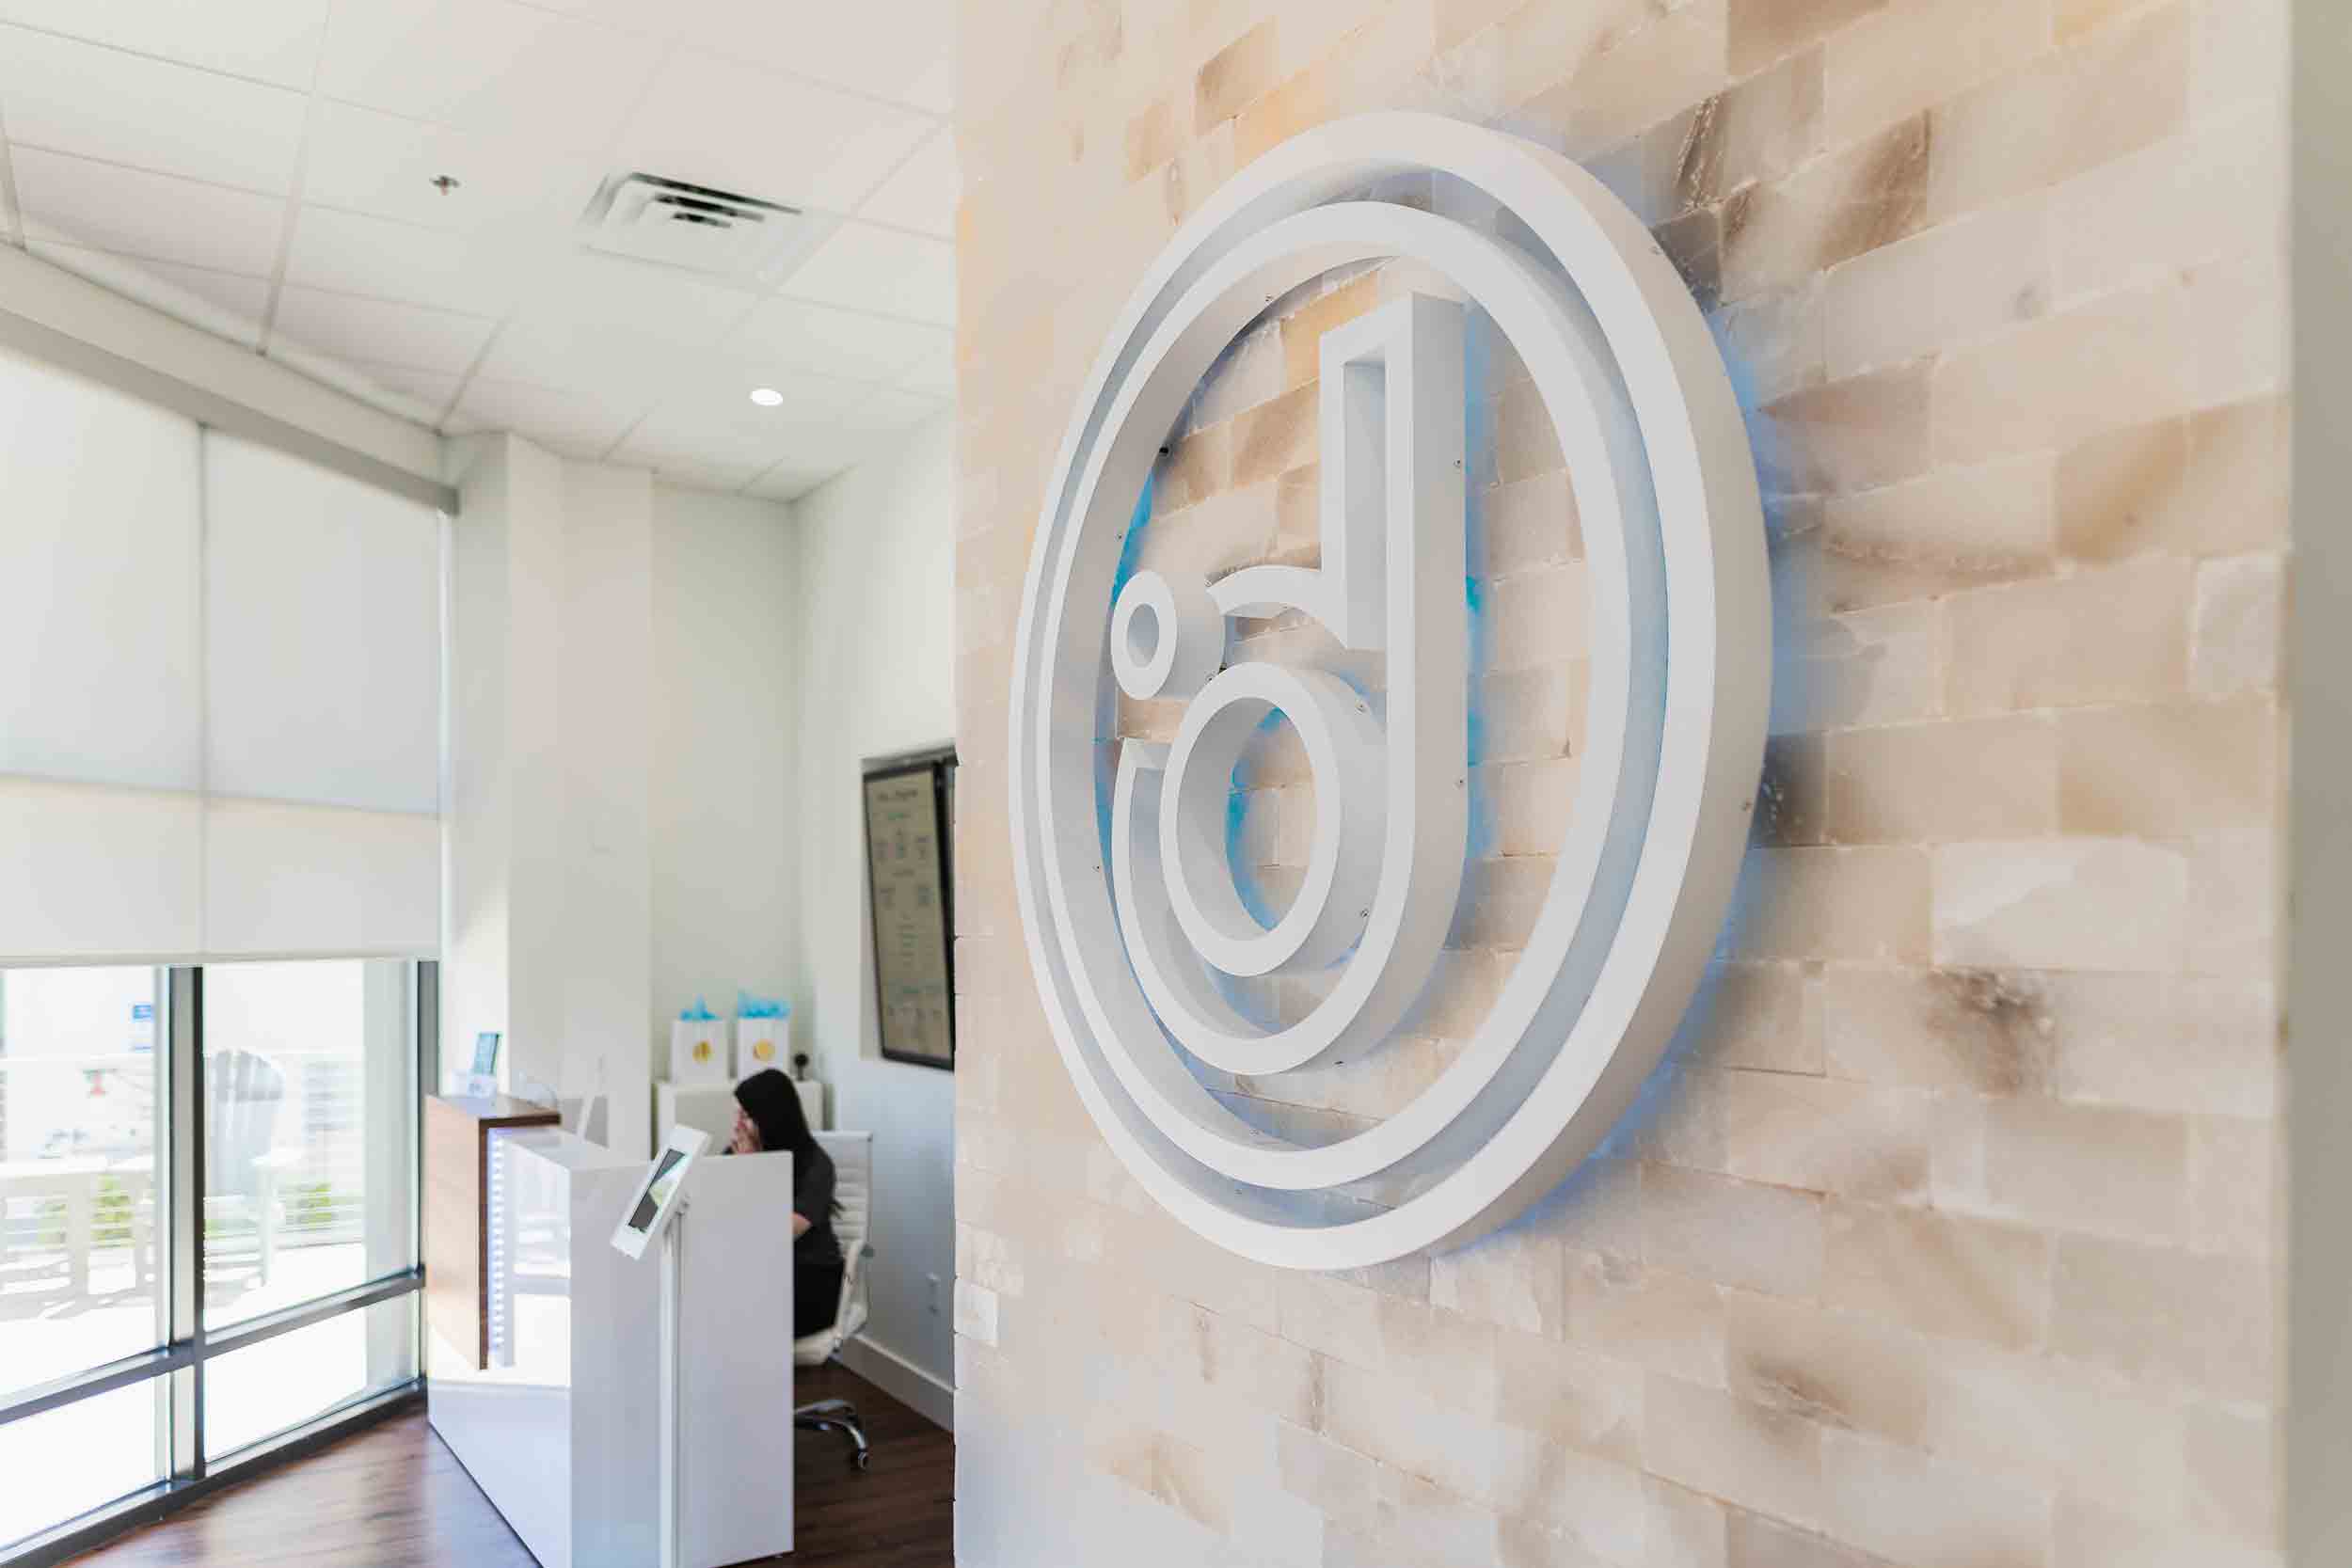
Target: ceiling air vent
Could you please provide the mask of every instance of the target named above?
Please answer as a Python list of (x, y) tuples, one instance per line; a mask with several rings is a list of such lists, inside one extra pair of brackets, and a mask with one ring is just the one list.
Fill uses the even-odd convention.
[(633, 259), (723, 276), (759, 277), (770, 271), (798, 238), (803, 216), (796, 208), (637, 171), (607, 178), (582, 215), (580, 226), (585, 241), (593, 248)]

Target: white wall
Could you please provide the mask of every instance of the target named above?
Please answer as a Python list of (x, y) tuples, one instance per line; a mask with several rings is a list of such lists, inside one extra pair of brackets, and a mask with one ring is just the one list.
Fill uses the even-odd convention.
[(955, 494), (953, 420), (945, 416), (914, 433), (901, 449), (872, 458), (797, 503), (801, 561), (803, 914), (809, 982), (797, 995), (802, 1041), (813, 1043), (819, 1074), (835, 1085), (835, 1126), (876, 1132), (877, 1195), (872, 1320), (864, 1337), (947, 1386), (954, 1381), (950, 1309), (955, 1260), (952, 1073), (882, 1060), (876, 1043), (863, 848), (861, 760), (951, 741), (954, 729), (953, 558)]
[(796, 981), (798, 870), (791, 750), (795, 676), (793, 534), (782, 505), (657, 487), (644, 471), (560, 461), (514, 436), (462, 442), (452, 463), (464, 505), (453, 527), (448, 914), (443, 989), (444, 1062), (454, 1060), (484, 1029), (506, 1033), (509, 1082), (527, 1076), (567, 1093), (607, 1093), (612, 1148), (640, 1153), (650, 1148), (651, 1085), (666, 1048), (667, 1020), (700, 993), (723, 1012), (739, 985), (778, 990)]
[(787, 507), (768, 501), (656, 487), (651, 573), (657, 701), (652, 714), (652, 1021), (657, 1075), (665, 1070), (669, 1021), (700, 995), (722, 1016), (731, 1015), (739, 989), (776, 998), (804, 993), (799, 912), (801, 894), (799, 562), (798, 539)]

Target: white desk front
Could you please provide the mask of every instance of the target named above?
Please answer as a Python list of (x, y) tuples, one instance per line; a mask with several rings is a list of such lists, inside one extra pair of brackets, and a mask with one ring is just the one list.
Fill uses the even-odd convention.
[[(497, 1133), (490, 1154), (487, 1281), (491, 1318), (489, 1367), (479, 1371), (437, 1339), (428, 1348), (429, 1411), (433, 1426), (544, 1568), (642, 1568), (659, 1560), (660, 1253), (632, 1262), (608, 1240), (646, 1166), (550, 1128)], [(699, 1161), (689, 1180), (680, 1298), (683, 1568), (713, 1568), (792, 1549), (791, 1159), (780, 1154)]]

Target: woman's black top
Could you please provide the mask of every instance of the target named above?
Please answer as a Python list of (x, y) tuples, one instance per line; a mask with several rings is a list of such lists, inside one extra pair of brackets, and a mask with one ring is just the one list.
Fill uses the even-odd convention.
[(803, 1338), (831, 1326), (836, 1317), (844, 1271), (844, 1255), (832, 1221), (836, 1211), (834, 1164), (822, 1148), (812, 1145), (807, 1154), (797, 1159), (793, 1212), (809, 1220), (809, 1228), (795, 1242), (795, 1338)]

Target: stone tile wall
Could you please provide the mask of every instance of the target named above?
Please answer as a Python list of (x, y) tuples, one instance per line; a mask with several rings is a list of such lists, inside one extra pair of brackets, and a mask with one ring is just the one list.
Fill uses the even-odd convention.
[[(2235, 1568), (2278, 1563), (2280, 625), (2285, 533), (2285, 0), (996, 0), (962, 11), (959, 559), (959, 1560), (969, 1568), (1165, 1564), (1399, 1568)], [(1080, 384), (1118, 309), (1176, 223), (1240, 164), (1307, 125), (1378, 107), (1424, 107), (1513, 129), (1586, 162), (1651, 224), (1710, 314), (1747, 405), (1772, 531), (1778, 643), (1764, 807), (1719, 964), (1675, 1052), (1610, 1145), (1518, 1226), (1464, 1251), (1341, 1278), (1249, 1266), (1191, 1238), (1124, 1177), (1069, 1087), (1032, 989), (1012, 895), (1003, 770), (1010, 647), (1036, 515)], [(1563, 831), (1582, 722), (1581, 549), (1564, 473), (1508, 348), (1474, 332), (1472, 559), (1478, 606), (1475, 861), (1438, 984), (1381, 1057), (1331, 1072), (1230, 1082), (1231, 1103), (1295, 1137), (1328, 1137), (1386, 1113), (1445, 1065), (1514, 961)], [(1417, 278), (1391, 265), (1302, 289), (1241, 337), (1192, 402), (1155, 481), (1142, 559), (1206, 569), (1313, 559), (1315, 339)], [(1295, 884), (1311, 780), (1279, 729), (1248, 758), (1235, 838), (1270, 909)], [(1311, 651), (1317, 630), (1273, 622), (1250, 634), (1274, 657)], [(1121, 733), (1164, 736), (1174, 712), (1128, 704)], [(1383, 195), (1447, 208), (1456, 196), (1428, 182)], [(1256, 997), (1272, 1013), (1305, 1004), (1303, 986)]]

